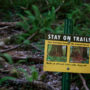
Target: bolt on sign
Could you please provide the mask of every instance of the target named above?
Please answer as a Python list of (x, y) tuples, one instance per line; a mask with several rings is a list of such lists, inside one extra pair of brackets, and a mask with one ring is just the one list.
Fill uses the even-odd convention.
[(44, 61), (44, 71), (48, 71), (61, 72), (65, 72), (80, 73), (90, 73), (90, 37), (76, 36), (72, 35), (74, 36), (66, 35), (59, 35), (49, 34), (48, 33), (47, 38), (45, 41), (45, 46)]

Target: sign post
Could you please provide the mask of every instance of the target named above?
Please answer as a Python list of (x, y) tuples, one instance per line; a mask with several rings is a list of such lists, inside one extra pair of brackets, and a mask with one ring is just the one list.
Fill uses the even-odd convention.
[(70, 90), (70, 73), (90, 73), (90, 45), (90, 37), (81, 36), (75, 35), (73, 35), (73, 25), (72, 20), (68, 19), (65, 20), (65, 25), (64, 34), (49, 34), (47, 35), (47, 39), (45, 40), (45, 44), (44, 61), (44, 71), (62, 72), (63, 72), (62, 83), (62, 90)]
[[(70, 90), (70, 74), (68, 73), (63, 73), (62, 82), (62, 90)], [(73, 25), (72, 20), (68, 19), (65, 20), (64, 30), (64, 34), (68, 35), (69, 34), (73, 34)]]

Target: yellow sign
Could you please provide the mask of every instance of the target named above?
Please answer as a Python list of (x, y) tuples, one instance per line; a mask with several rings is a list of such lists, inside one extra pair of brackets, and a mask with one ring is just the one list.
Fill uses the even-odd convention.
[(90, 38), (88, 37), (72, 36), (61, 35), (57, 35), (49, 34), (47, 40), (45, 40), (45, 48), (44, 63), (44, 71), (48, 71), (61, 72), (65, 72), (80, 73), (90, 73)]

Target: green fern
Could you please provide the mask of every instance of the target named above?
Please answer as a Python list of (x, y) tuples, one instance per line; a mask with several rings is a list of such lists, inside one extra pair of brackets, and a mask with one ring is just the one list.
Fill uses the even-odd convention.
[(9, 80), (15, 80), (17, 78), (6, 76), (2, 78), (0, 78), (0, 84), (1, 84), (6, 81)]
[(9, 54), (5, 53), (3, 55), (7, 60), (9, 63), (9, 64), (13, 64), (13, 62), (12, 58)]
[[(21, 17), (22, 21), (23, 22), (19, 22), (18, 25), (20, 26), (25, 30), (26, 30), (29, 35), (30, 35), (36, 32), (37, 30), (38, 32), (39, 33), (45, 34), (43, 33), (48, 32), (55, 33), (55, 29), (54, 31), (53, 28), (50, 26), (55, 22), (56, 18), (55, 9), (53, 6), (52, 9), (49, 11), (47, 12), (49, 13), (41, 14), (39, 8), (37, 6), (33, 5), (32, 8), (32, 9), (34, 13), (33, 13), (30, 11), (25, 11), (26, 16), (25, 14), (25, 16), (22, 15), (18, 15)], [(59, 27), (56, 29), (59, 30)]]
[(32, 74), (32, 78), (33, 80), (37, 80), (38, 78), (38, 73), (35, 67), (30, 67)]
[(38, 73), (35, 67), (30, 67), (31, 73), (33, 74), (29, 75), (27, 71), (26, 71), (22, 68), (17, 69), (22, 72), (23, 72), (24, 75), (27, 81), (32, 82), (33, 80), (37, 80), (38, 78)]

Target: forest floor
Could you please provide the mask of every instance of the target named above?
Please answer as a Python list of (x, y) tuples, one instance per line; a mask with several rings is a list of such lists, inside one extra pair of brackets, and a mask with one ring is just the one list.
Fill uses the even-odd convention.
[[(16, 28), (16, 29), (11, 26), (6, 25), (5, 27), (5, 25), (1, 27), (0, 32), (0, 65), (0, 79), (1, 77), (0, 84), (0, 90), (61, 90), (62, 82), (62, 73), (60, 72), (47, 72), (43, 71), (44, 53), (44, 40), (38, 40), (37, 42), (33, 42), (28, 45), (20, 44), (18, 44), (18, 45), (14, 43), (16, 39), (15, 38), (15, 37), (13, 36), (18, 35), (24, 31), (20, 29), (20, 30)], [(71, 82), (71, 90), (79, 90), (79, 89), (74, 81), (72, 84)]]

